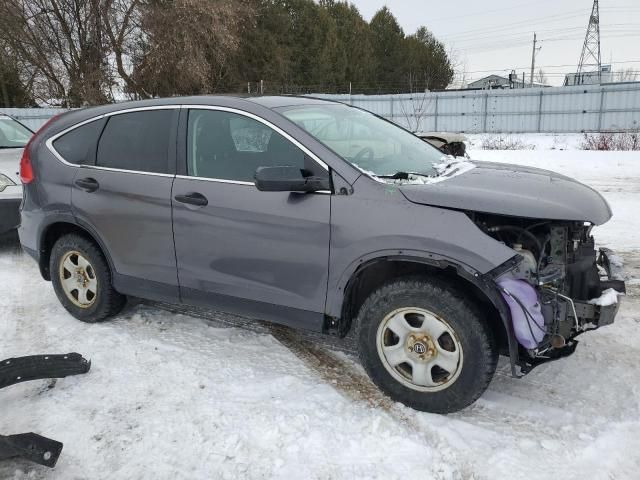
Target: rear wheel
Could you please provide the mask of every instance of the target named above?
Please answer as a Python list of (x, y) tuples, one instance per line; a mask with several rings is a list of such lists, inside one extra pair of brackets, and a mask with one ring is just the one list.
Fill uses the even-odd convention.
[(392, 398), (418, 410), (436, 413), (451, 413), (472, 404), (486, 389), (495, 371), (498, 355), (492, 332), (474, 305), (446, 283), (425, 278), (394, 280), (373, 292), (363, 304), (358, 317), (358, 333), (360, 357), (367, 372), (376, 385)]
[(87, 322), (97, 322), (117, 314), (124, 305), (126, 298), (115, 290), (112, 285), (110, 270), (104, 256), (98, 247), (91, 241), (81, 236), (74, 234), (63, 235), (54, 245), (50, 259), (50, 269), (52, 282), (57, 296), (64, 307), (77, 319)]

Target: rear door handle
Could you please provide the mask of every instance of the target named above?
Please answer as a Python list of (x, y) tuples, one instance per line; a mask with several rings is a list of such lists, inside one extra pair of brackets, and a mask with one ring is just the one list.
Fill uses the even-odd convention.
[(204, 206), (208, 205), (208, 201), (205, 196), (197, 192), (194, 192), (183, 195), (177, 195), (173, 198), (178, 202), (198, 206)]
[(93, 178), (83, 178), (75, 181), (75, 184), (81, 189), (85, 191), (90, 193), (96, 191), (99, 187), (99, 183)]

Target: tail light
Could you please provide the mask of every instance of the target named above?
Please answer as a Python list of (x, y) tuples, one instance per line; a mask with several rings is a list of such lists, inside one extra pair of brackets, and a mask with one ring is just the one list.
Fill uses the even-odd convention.
[(60, 115), (55, 115), (42, 125), (30, 139), (24, 148), (20, 162), (20, 179), (23, 184), (28, 184), (32, 182), (35, 178), (30, 157), (30, 147), (32, 143), (40, 132), (46, 128), (51, 122)]
[(28, 184), (32, 182), (34, 178), (33, 171), (30, 160), (29, 151), (29, 144), (31, 143), (31, 139), (25, 147), (20, 161), (20, 179), (23, 184)]

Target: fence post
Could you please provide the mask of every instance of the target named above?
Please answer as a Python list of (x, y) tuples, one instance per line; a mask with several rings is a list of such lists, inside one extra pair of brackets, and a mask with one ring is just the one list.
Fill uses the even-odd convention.
[(543, 91), (541, 87), (539, 98), (538, 118), (538, 122), (537, 131), (539, 134), (541, 131), (542, 120), (543, 108)]
[(439, 98), (436, 92), (435, 97), (435, 101), (434, 120), (434, 131), (437, 132), (438, 130), (438, 119), (439, 107), (438, 100)]
[(392, 95), (390, 98), (390, 121), (394, 122), (394, 98)]
[(603, 119), (604, 107), (604, 101), (606, 92), (603, 86), (601, 88), (600, 105), (599, 109), (598, 126), (598, 131), (601, 132), (602, 130)]
[(489, 93), (486, 93), (484, 99), (484, 113), (483, 120), (482, 133), (487, 133), (487, 127), (488, 107), (488, 103)]

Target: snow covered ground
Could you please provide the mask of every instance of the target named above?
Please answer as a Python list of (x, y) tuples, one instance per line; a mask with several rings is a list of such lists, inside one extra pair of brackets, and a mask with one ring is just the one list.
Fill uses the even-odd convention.
[(279, 327), (249, 323), (220, 314), (190, 315), (143, 303), (133, 303), (114, 321), (89, 326), (73, 319), (61, 308), (49, 284), (40, 278), (36, 265), (9, 239), (0, 244), (0, 358), (39, 353), (80, 352), (93, 361), (89, 374), (60, 380), (24, 383), (0, 391), (0, 433), (39, 432), (66, 443), (57, 467), (53, 471), (16, 461), (0, 463), (0, 478), (101, 479), (299, 478), (346, 479), (358, 478), (509, 479), (555, 478), (636, 479), (640, 468), (640, 244), (640, 154), (548, 150), (554, 140), (532, 138), (540, 147), (533, 151), (472, 151), (473, 158), (541, 166), (574, 176), (602, 191), (614, 209), (614, 220), (594, 232), (599, 240), (624, 255), (630, 290), (615, 324), (584, 336), (574, 357), (540, 367), (523, 379), (512, 379), (504, 361), (489, 389), (475, 405), (448, 417), (416, 412), (386, 399), (372, 386), (353, 357), (328, 343)]

